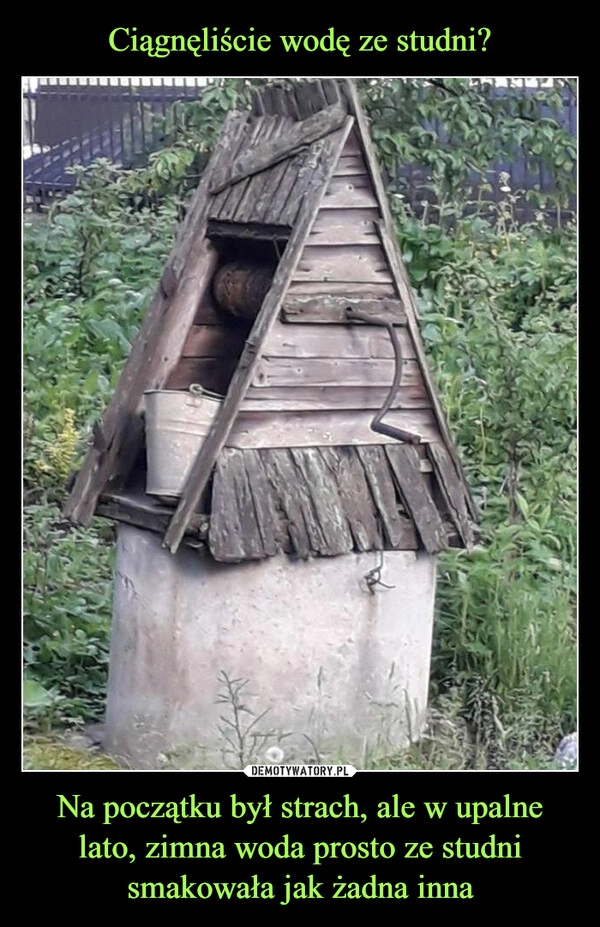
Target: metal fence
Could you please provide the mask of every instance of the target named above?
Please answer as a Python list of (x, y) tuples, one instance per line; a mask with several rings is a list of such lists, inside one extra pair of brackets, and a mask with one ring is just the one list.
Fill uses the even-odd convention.
[(23, 93), (24, 127), (24, 199), (31, 205), (43, 203), (59, 194), (72, 190), (76, 180), (70, 169), (76, 166), (87, 166), (100, 156), (128, 169), (144, 163), (150, 153), (160, 147), (163, 141), (163, 126), (168, 109), (176, 100), (197, 100), (200, 88), (207, 83), (205, 78), (193, 78), (177, 84), (169, 83), (164, 79), (150, 79), (145, 84), (136, 79), (107, 79), (106, 84), (93, 80), (65, 79), (55, 83), (30, 80), (25, 81)]
[[(73, 188), (75, 179), (69, 169), (79, 165), (87, 165), (101, 156), (125, 167), (134, 167), (144, 163), (150, 153), (162, 145), (164, 121), (170, 106), (174, 101), (197, 99), (200, 89), (208, 83), (207, 78), (191, 78), (173, 83), (165, 79), (109, 78), (101, 83), (99, 79), (62, 78), (37, 80), (30, 78), (25, 80), (23, 94), (24, 124), (24, 202), (32, 209)], [(549, 194), (554, 188), (553, 178), (542, 162), (533, 163), (523, 155), (505, 163), (490, 164), (490, 174), (509, 173), (513, 189), (536, 189)], [(403, 191), (414, 212), (418, 215), (429, 198), (427, 173), (422, 165), (398, 165), (394, 182), (395, 189)], [(575, 137), (577, 124), (576, 99), (568, 87), (563, 87), (563, 107), (555, 112), (543, 106), (538, 115), (553, 118)], [(539, 85), (523, 79), (501, 81), (495, 78), (493, 92), (498, 95), (515, 94), (524, 97), (535, 92)], [(533, 208), (522, 202), (520, 218), (530, 218)], [(474, 174), (473, 184), (479, 183)], [(569, 209), (575, 210), (574, 200)]]
[[(493, 98), (511, 97), (516, 104), (531, 100), (531, 118), (538, 120), (551, 119), (575, 139), (577, 134), (577, 97), (570, 84), (561, 79), (505, 79), (493, 78), (484, 81)], [(488, 165), (485, 178), (477, 171), (470, 172), (469, 182), (474, 198), (479, 196), (482, 184), (493, 187), (482, 195), (482, 200), (492, 203), (505, 199), (500, 178), (503, 173), (507, 176), (510, 192), (535, 191), (543, 196), (556, 192), (555, 176), (542, 158), (530, 156), (516, 145), (508, 160), (498, 160)], [(397, 163), (391, 185), (392, 190), (400, 193), (413, 214), (420, 218), (426, 210), (432, 222), (437, 217), (430, 173), (425, 165)], [(511, 209), (515, 220), (519, 222), (531, 220), (540, 207), (522, 195), (515, 197)], [(575, 193), (561, 208), (547, 207), (543, 210), (547, 220), (553, 223), (567, 220), (575, 215), (577, 206)], [(562, 106), (554, 107), (534, 99), (540, 89), (560, 90)], [(451, 149), (452, 145), (439, 121), (423, 126), (432, 131), (441, 144)], [(484, 83), (483, 79), (475, 79), (471, 82), (477, 87)], [(423, 85), (423, 95), (429, 93), (428, 88)]]

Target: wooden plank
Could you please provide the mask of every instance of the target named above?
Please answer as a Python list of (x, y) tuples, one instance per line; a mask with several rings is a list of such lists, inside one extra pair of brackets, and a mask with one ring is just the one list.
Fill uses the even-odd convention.
[[(262, 176), (257, 177), (249, 177), (229, 187), (231, 192), (221, 216), (235, 222), (245, 222), (248, 218), (252, 218), (252, 208), (262, 188)], [(280, 128), (281, 117), (275, 116), (267, 116), (263, 121), (259, 135), (252, 143), (252, 147), (256, 145), (269, 143), (273, 137), (277, 136)]]
[(252, 116), (259, 117), (266, 114), (263, 92), (254, 88), (251, 91), (251, 108)]
[(256, 216), (264, 222), (290, 227), (294, 224), (303, 195), (310, 185), (311, 175), (311, 164), (315, 163), (315, 158), (322, 147), (323, 140), (316, 142), (267, 171), (269, 180), (264, 186), (256, 204)]
[(378, 202), (373, 190), (368, 174), (359, 174), (332, 178), (322, 204), (322, 209), (336, 208), (341, 209), (345, 208), (352, 209), (378, 206)]
[(392, 283), (392, 278), (381, 248), (378, 244), (362, 245), (316, 246), (307, 243), (294, 275), (294, 282), (306, 281), (341, 282), (359, 282)]
[(213, 325), (199, 325), (195, 324), (191, 328), (187, 336), (182, 353), (182, 358), (197, 357), (238, 357), (242, 349), (250, 327), (249, 325), (243, 325), (228, 327)]
[(299, 122), (290, 123), (284, 134), (272, 141), (260, 141), (251, 149), (238, 156), (230, 169), (216, 171), (210, 189), (211, 194), (215, 195), (229, 185), (261, 172), (298, 152), (300, 148), (309, 145), (340, 128), (346, 119), (346, 107), (340, 104), (334, 104)]
[(312, 550), (312, 543), (307, 530), (304, 512), (310, 509), (310, 499), (303, 482), (299, 479), (292, 460), (286, 448), (261, 451), (261, 459), (268, 479), (277, 494), (278, 504), (284, 514), (293, 551), (301, 558), (307, 558)]
[[(258, 388), (250, 387), (241, 408), (245, 412), (287, 412), (302, 411), (371, 410), (373, 414), (382, 407), (390, 390), (383, 388), (355, 387), (302, 387)], [(403, 387), (398, 390), (392, 405), (393, 409), (430, 409), (430, 399), (421, 384), (411, 387)]]
[[(288, 105), (291, 116), (297, 121), (301, 121), (303, 117), (302, 116), (299, 110), (294, 89), (292, 88), (287, 91), (288, 95)], [(330, 103), (334, 103), (339, 102), (339, 98), (335, 100), (331, 100)]]
[(349, 136), (342, 152), (343, 157), (355, 154), (363, 156), (364, 152), (360, 135), (357, 128), (355, 127)]
[[(292, 226), (301, 203), (301, 192), (309, 183), (310, 177), (305, 166), (309, 159), (310, 148), (285, 162), (285, 168), (278, 187), (271, 199), (267, 199), (259, 205), (263, 217), (269, 217), (270, 221), (281, 224), (285, 218), (286, 225)], [(294, 188), (297, 192), (294, 201), (290, 204), (290, 196)]]
[[(227, 446), (258, 448), (274, 448), (320, 446), (349, 446), (398, 443), (396, 439), (375, 433), (370, 427), (373, 416), (372, 410), (347, 410), (273, 413), (269, 412), (259, 413), (244, 412), (238, 416), (226, 440)], [(396, 427), (421, 435), (424, 441), (439, 441), (439, 432), (431, 410), (411, 410), (392, 410), (386, 417), (386, 421)]]
[[(318, 79), (315, 83), (315, 106), (318, 108), (328, 106), (328, 100), (324, 86), (324, 82), (322, 79)], [(347, 106), (344, 105), (344, 112), (347, 113)]]
[(224, 395), (226, 392), (237, 363), (237, 357), (233, 356), (228, 358), (210, 357), (202, 357), (198, 358), (190, 357), (181, 359), (171, 373), (165, 385), (166, 389), (178, 390), (187, 389), (192, 384), (199, 384), (208, 390)]
[(256, 518), (248, 476), (244, 464), (242, 452), (232, 449), (225, 449), (217, 461), (213, 483), (211, 515), (208, 537), (208, 545), (213, 558), (220, 562), (239, 562), (245, 560), (264, 559), (265, 553)]
[(345, 155), (343, 152), (336, 165), (334, 172), (334, 177), (353, 175), (367, 174), (367, 169), (362, 155), (357, 153)]
[[(116, 521), (156, 532), (162, 534), (166, 528), (172, 515), (172, 509), (157, 502), (152, 501), (151, 497), (144, 495), (139, 496), (125, 493), (108, 493), (101, 495), (95, 514)], [(200, 514), (194, 514), (186, 531), (186, 536), (197, 541), (204, 541), (208, 534), (209, 516)]]
[[(326, 293), (311, 295), (297, 295), (296, 289), (285, 297), (282, 313), (285, 323), (310, 323), (329, 324), (348, 323), (347, 307), (351, 307), (361, 314), (372, 314), (375, 318), (388, 319), (395, 324), (402, 325), (406, 323), (406, 317), (401, 301), (393, 298), (372, 298), (360, 296), (337, 296)], [(353, 325), (362, 326), (363, 322), (353, 321)]]
[(406, 510), (413, 520), (425, 549), (430, 553), (436, 553), (447, 547), (447, 538), (443, 522), (427, 487), (426, 480), (420, 470), (420, 460), (417, 450), (409, 445), (389, 445), (384, 448), (386, 456), (391, 465), (395, 480)]
[(474, 542), (474, 535), (468, 508), (468, 496), (464, 481), (458, 476), (452, 459), (447, 449), (443, 444), (436, 442), (430, 444), (427, 448), (428, 456), (432, 464), (437, 481), (448, 508), (449, 513), (467, 549), (471, 549)]
[(297, 112), (300, 120), (304, 120), (310, 117), (313, 113), (312, 108), (308, 105), (307, 96), (305, 88), (305, 82), (298, 82), (291, 91), (293, 95)]
[(295, 104), (292, 106), (290, 103), (290, 93), (282, 87), (276, 87), (274, 90), (274, 96), (275, 112), (288, 118), (293, 118), (296, 122), (297, 114)]
[(365, 209), (331, 209), (320, 211), (316, 218), (307, 241), (308, 245), (367, 244), (380, 243), (375, 223), (380, 217), (379, 209), (373, 208)]
[(290, 455), (308, 490), (312, 504), (311, 520), (308, 507), (304, 513), (309, 537), (314, 538), (313, 544), (316, 551), (322, 555), (334, 556), (352, 551), (354, 544), (353, 539), (333, 474), (320, 454), (318, 448), (291, 448)]
[(357, 454), (364, 468), (373, 499), (382, 522), (387, 543), (393, 549), (418, 549), (418, 541), (414, 527), (407, 515), (400, 512), (394, 483), (383, 447), (372, 446), (357, 448)]
[[(235, 212), (234, 219), (237, 224), (261, 219), (269, 214), (264, 209), (265, 198), (272, 197), (281, 175), (281, 170), (285, 168), (290, 159), (282, 159), (282, 161), (264, 170), (250, 176), (245, 193)], [(289, 126), (298, 124), (289, 119), (279, 117), (267, 141), (262, 142), (263, 145), (275, 145), (286, 136)]]
[[(238, 135), (231, 145), (224, 159), (224, 164), (218, 167), (224, 166), (229, 167), (238, 155), (250, 144), (255, 136), (260, 130), (263, 120), (259, 118), (254, 120), (249, 119), (244, 126), (244, 132)], [(227, 188), (217, 195), (212, 197), (209, 211), (209, 215), (214, 216), (218, 216), (222, 210), (230, 194), (230, 188)]]
[[(312, 115), (319, 112), (325, 104), (326, 98), (318, 81), (314, 80), (308, 80), (298, 83), (295, 89), (295, 96), (299, 112), (304, 120), (308, 118)], [(340, 104), (346, 113), (347, 109), (346, 104)]]
[(266, 222), (267, 219), (279, 214), (273, 207), (278, 195), (283, 196), (283, 203), (287, 199), (287, 195), (279, 192), (285, 188), (284, 182), (287, 177), (287, 184), (291, 187), (297, 174), (299, 158), (301, 164), (302, 155), (297, 158), (292, 158), (283, 160), (268, 171), (260, 193), (256, 198), (253, 217), (254, 221)]
[[(249, 184), (249, 180), (245, 179), (236, 184), (228, 185), (218, 194), (214, 198), (210, 214), (211, 219), (229, 220), (233, 221), (236, 210)], [(243, 144), (239, 149), (239, 153), (252, 148), (258, 141), (267, 137), (276, 125), (277, 117), (273, 116), (266, 116), (257, 119), (255, 123), (250, 125), (243, 140)]]
[[(251, 383), (252, 387), (289, 387), (312, 386), (332, 387), (355, 386), (377, 386), (390, 388), (394, 380), (395, 368), (395, 361), (387, 359), (345, 358), (310, 358), (278, 357), (264, 355), (257, 365)], [(422, 380), (421, 371), (416, 360), (404, 360), (402, 367), (402, 385), (411, 385), (420, 384)]]
[[(263, 352), (268, 355), (297, 357), (349, 358), (394, 358), (394, 353), (390, 338), (386, 329), (380, 326), (348, 322), (344, 325), (327, 325), (317, 324), (291, 325), (278, 321), (270, 333)], [(413, 342), (405, 328), (399, 326), (396, 330), (404, 359), (412, 359), (415, 355)]]
[(267, 85), (260, 90), (260, 97), (262, 110), (265, 115), (273, 115), (275, 104), (274, 89), (271, 85)]
[(394, 223), (380, 171), (375, 151), (355, 86), (351, 80), (345, 80), (344, 85), (345, 95), (356, 121), (356, 131), (360, 137), (364, 151), (366, 164), (383, 216), (383, 222), (380, 227), (380, 236), (389, 261), (399, 295), (406, 307), (409, 329), (414, 339), (417, 356), (421, 361), (423, 368), (423, 375), (430, 393), (439, 428), (460, 479), (464, 484), (468, 508), (473, 518), (477, 518), (476, 508), (470, 495), (462, 467), (454, 446), (434, 383), (427, 364), (424, 348), (419, 331), (417, 306), (404, 266), (400, 258), (394, 233)]
[(210, 220), (208, 224), (208, 234), (211, 239), (233, 238), (240, 239), (266, 241), (286, 241), (290, 234), (291, 227), (263, 223), (258, 216), (258, 221), (244, 224), (218, 220)]
[(392, 283), (383, 283), (329, 282), (325, 285), (322, 281), (293, 281), (290, 286), (288, 292), (288, 298), (293, 298), (299, 296), (314, 296), (321, 297), (324, 295), (348, 297), (346, 298), (394, 299), (399, 301), (396, 289)]
[(270, 220), (283, 224), (293, 224), (298, 213), (299, 205), (311, 185), (313, 173), (321, 162), (326, 138), (322, 138), (313, 143), (304, 154), (293, 184), (285, 189), (287, 195), (285, 201), (278, 196), (273, 205), (273, 211), (269, 211)]
[(279, 552), (291, 552), (292, 548), (286, 520), (282, 511), (276, 487), (269, 481), (260, 450), (246, 449), (243, 453), (243, 458), (246, 469), (257, 522), (266, 556), (273, 556)]
[(383, 538), (380, 521), (376, 516), (374, 504), (364, 469), (353, 447), (336, 447), (328, 448), (322, 447), (318, 449), (323, 460), (335, 477), (339, 497), (342, 503), (357, 551), (365, 551), (383, 548)]
[(181, 500), (164, 539), (165, 545), (174, 553), (180, 544), (186, 526), (208, 482), (216, 459), (227, 440), (245, 394), (253, 378), (256, 365), (260, 357), (262, 346), (275, 321), (296, 266), (306, 237), (318, 210), (333, 167), (353, 124), (352, 119), (348, 117), (342, 129), (326, 137), (324, 141), (321, 158), (312, 175), (312, 185), (304, 199), (300, 211), (285, 252), (277, 268), (269, 291), (266, 295), (231, 382), (225, 399), (192, 467), (182, 493)]
[(341, 96), (339, 86), (337, 80), (333, 79), (323, 79), (322, 82), (323, 89), (328, 103), (331, 104), (338, 102), (342, 102), (346, 105)]

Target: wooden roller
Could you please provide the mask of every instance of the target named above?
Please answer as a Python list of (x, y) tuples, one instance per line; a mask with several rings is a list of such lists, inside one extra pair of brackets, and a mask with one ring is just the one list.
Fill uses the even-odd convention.
[(215, 275), (213, 282), (213, 293), (219, 307), (238, 318), (249, 319), (255, 318), (261, 307), (264, 298), (271, 284), (274, 271), (274, 267), (270, 265), (246, 260), (237, 260), (221, 266)]

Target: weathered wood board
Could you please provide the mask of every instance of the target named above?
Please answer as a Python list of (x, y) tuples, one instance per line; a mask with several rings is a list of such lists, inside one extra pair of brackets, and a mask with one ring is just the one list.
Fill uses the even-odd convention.
[[(282, 309), (282, 318), (287, 323), (348, 324), (348, 307), (362, 315), (370, 315), (375, 319), (384, 319), (396, 325), (406, 325), (406, 315), (400, 300), (392, 298), (375, 298), (355, 294), (351, 296), (332, 295), (323, 292), (312, 295), (303, 294), (295, 295), (293, 291), (286, 296)], [(352, 325), (366, 324), (361, 321), (353, 320)]]
[(322, 203), (322, 209), (336, 208), (341, 209), (349, 209), (378, 207), (378, 203), (373, 191), (368, 175), (362, 173), (355, 175), (349, 175), (341, 177), (333, 177), (329, 185)]
[(355, 549), (359, 551), (378, 550), (383, 549), (382, 523), (375, 508), (364, 468), (358, 456), (352, 448), (342, 447), (322, 448), (318, 450), (323, 460), (334, 475), (341, 504), (346, 514), (349, 526), (353, 537)]
[(387, 545), (393, 549), (410, 549), (418, 546), (414, 528), (408, 516), (401, 513), (394, 483), (390, 470), (385, 464), (386, 459), (383, 446), (362, 446), (357, 448), (357, 454), (364, 468), (369, 486), (380, 518), (382, 522)]
[[(390, 388), (394, 380), (395, 361), (385, 358), (366, 358), (280, 357), (262, 356), (256, 367), (251, 383), (255, 387), (266, 387), (317, 386), (330, 387), (377, 386)], [(402, 385), (415, 385), (423, 382), (418, 363), (414, 360), (406, 359), (402, 365)]]
[[(388, 396), (389, 389), (377, 387), (299, 387), (257, 388), (250, 386), (241, 407), (241, 411), (272, 412), (358, 410), (372, 410), (373, 415), (376, 410), (381, 409)], [(423, 387), (418, 385), (402, 387), (397, 391), (391, 409), (430, 409), (430, 400)]]
[(338, 160), (334, 173), (334, 176), (358, 175), (362, 173), (367, 174), (367, 169), (362, 155), (355, 153), (345, 154), (346, 148)]
[(208, 540), (211, 553), (216, 560), (226, 562), (259, 559), (281, 552), (292, 553), (299, 557), (330, 556), (375, 549), (418, 549), (418, 540), (415, 530), (396, 493), (389, 462), (382, 449), (326, 448), (309, 447), (251, 451), (226, 448), (219, 454), (213, 484), (213, 499)]
[(261, 559), (266, 556), (261, 535), (254, 508), (249, 478), (245, 467), (242, 453), (234, 450), (225, 450), (221, 455), (214, 479), (209, 536), (210, 551), (217, 560), (235, 561)]
[[(326, 411), (245, 413), (236, 419), (226, 440), (227, 445), (236, 447), (273, 448), (320, 446), (346, 446), (397, 443), (396, 439), (377, 434), (370, 427), (373, 416), (372, 409)], [(393, 409), (386, 417), (386, 421), (396, 427), (422, 436), (425, 442), (439, 440), (439, 434), (432, 411), (428, 409), (415, 409), (397, 410)]]
[[(235, 221), (236, 212), (246, 192), (251, 186), (251, 178), (246, 178), (228, 186), (212, 198), (210, 209), (210, 218)], [(229, 164), (234, 163), (243, 153), (268, 140), (271, 134), (276, 131), (279, 119), (275, 116), (266, 116), (250, 124), (241, 146), (237, 147), (234, 155)]]
[(392, 278), (381, 248), (377, 244), (325, 246), (306, 244), (293, 278), (294, 282), (314, 282), (321, 281), (325, 284), (332, 283), (392, 283)]
[(325, 291), (327, 295), (362, 299), (367, 298), (378, 300), (393, 299), (398, 300), (397, 291), (392, 283), (378, 282), (357, 282), (353, 281), (343, 282), (329, 281), (325, 283), (321, 281), (298, 281), (294, 280), (290, 285), (286, 295), (286, 299), (293, 299), (298, 296), (313, 296), (322, 297)]
[[(318, 324), (290, 325), (278, 322), (270, 333), (264, 347), (264, 354), (272, 356), (303, 358), (311, 357), (356, 359), (388, 359), (394, 356), (393, 347), (387, 331), (383, 327), (374, 325), (349, 323), (342, 325), (322, 325)], [(397, 333), (404, 359), (415, 359), (415, 354), (413, 342), (406, 329), (398, 326)]]
[(291, 191), (301, 170), (308, 152), (302, 152), (292, 158), (282, 162), (272, 169), (254, 203), (252, 221), (266, 222), (267, 216), (271, 221), (279, 223), (279, 218), (287, 203)]
[[(101, 496), (95, 514), (122, 523), (131, 525), (162, 534), (168, 525), (173, 510), (142, 493), (135, 494), (131, 493), (106, 493)], [(185, 541), (190, 542), (192, 546), (197, 546), (206, 540), (208, 534), (209, 516), (201, 514), (194, 514), (186, 530)]]
[(307, 245), (329, 246), (355, 244), (360, 245), (379, 244), (375, 223), (380, 219), (379, 209), (375, 208), (355, 209), (357, 208), (339, 209), (331, 209), (319, 211), (307, 240)]
[(384, 451), (391, 466), (394, 478), (406, 510), (410, 513), (425, 548), (430, 553), (437, 553), (447, 546), (447, 537), (443, 522), (434, 503), (420, 469), (420, 458), (415, 448), (408, 445), (387, 445)]
[[(246, 183), (245, 193), (236, 210), (234, 216), (236, 222), (245, 223), (255, 219), (266, 222), (278, 222), (271, 208), (274, 202), (278, 185), (277, 180), (281, 177), (280, 164), (276, 165), (270, 169), (252, 176)], [(290, 129), (291, 120), (281, 120), (270, 134), (268, 140), (263, 143), (266, 148), (270, 148), (278, 144), (284, 144)], [(295, 202), (292, 221), (295, 217), (299, 204)]]
[(474, 535), (468, 508), (468, 497), (462, 480), (460, 480), (451, 457), (444, 445), (438, 442), (433, 442), (427, 448), (428, 457), (432, 463), (438, 484), (443, 494), (451, 517), (467, 549), (471, 549), (474, 542)]

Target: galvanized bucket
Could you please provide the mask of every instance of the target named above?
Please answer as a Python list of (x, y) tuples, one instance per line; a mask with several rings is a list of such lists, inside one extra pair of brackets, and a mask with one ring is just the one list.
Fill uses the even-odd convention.
[(188, 391), (150, 390), (144, 393), (146, 429), (147, 464), (147, 479), (146, 490), (148, 494), (171, 499), (179, 496), (191, 467), (219, 409), (223, 397), (205, 390), (199, 385), (193, 384)]

